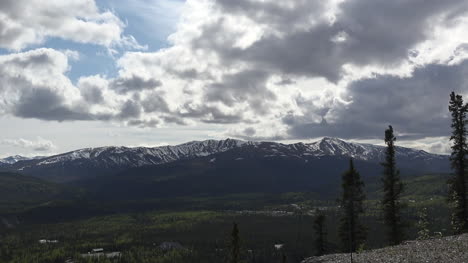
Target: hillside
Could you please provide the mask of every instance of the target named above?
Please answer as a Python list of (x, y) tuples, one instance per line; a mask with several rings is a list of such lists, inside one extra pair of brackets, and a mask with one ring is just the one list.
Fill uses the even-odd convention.
[[(179, 161), (161, 165), (129, 169), (113, 176), (102, 176), (76, 182), (75, 184), (84, 187), (98, 199), (120, 199), (124, 200), (135, 199), (162, 198), (188, 196), (215, 196), (231, 194), (259, 192), (266, 193), (304, 192), (316, 192), (323, 198), (335, 198), (340, 182), (340, 176), (347, 168), (349, 159), (338, 156), (324, 156), (319, 159), (313, 158), (300, 158), (288, 156), (273, 156), (265, 157), (265, 151), (258, 149), (236, 149), (211, 156), (189, 160)], [(355, 161), (364, 177), (369, 177), (380, 174), (381, 168), (379, 164), (362, 161)]]
[[(416, 263), (439, 262), (464, 263), (468, 262), (468, 234), (463, 234), (465, 235), (452, 236), (436, 239), (421, 241), (408, 241), (401, 245), (367, 251), (353, 255), (354, 262), (359, 263), (369, 262), (376, 263), (392, 263), (401, 262)], [(350, 254), (332, 254), (320, 257), (316, 257), (305, 260), (301, 263), (346, 263), (350, 262)]]
[[(216, 196), (234, 194), (257, 193), (265, 193), (270, 194), (292, 192), (314, 192), (322, 199), (334, 200), (338, 194), (341, 183), (341, 175), (349, 166), (349, 156), (342, 154), (327, 154), (315, 155), (302, 153), (298, 145), (285, 145), (270, 143), (262, 143), (258, 145), (249, 145), (202, 157), (176, 161), (164, 164), (132, 168), (110, 176), (102, 176), (80, 180), (72, 184), (86, 188), (90, 195), (97, 199), (126, 200), (138, 200), (156, 198), (165, 198), (187, 196)], [(376, 182), (374, 178), (380, 178), (382, 168), (378, 159), (367, 153), (366, 158), (356, 158), (355, 164), (362, 176), (372, 189), (379, 188), (380, 181)], [(440, 165), (435, 158), (430, 164), (424, 165), (423, 160), (414, 158), (413, 162), (399, 162), (399, 167), (404, 175), (414, 176), (425, 174), (429, 171), (439, 171), (434, 167)]]
[(61, 187), (57, 185), (34, 177), (26, 176), (20, 174), (0, 172), (0, 213), (6, 210), (13, 209), (17, 210), (24, 207), (36, 205), (56, 198), (62, 191)]

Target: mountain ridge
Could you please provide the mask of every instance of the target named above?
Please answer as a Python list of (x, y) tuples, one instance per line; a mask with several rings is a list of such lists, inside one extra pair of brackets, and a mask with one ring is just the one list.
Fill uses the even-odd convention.
[(13, 155), (11, 156), (10, 156), (3, 158), (0, 159), (0, 165), (7, 165), (16, 163), (20, 161), (23, 161), (37, 159), (46, 158), (46, 156), (40, 156), (28, 157), (20, 155)]
[[(48, 172), (59, 178), (64, 175), (82, 176), (104, 174), (130, 168), (158, 165), (184, 160), (210, 156), (240, 148), (247, 156), (249, 151), (261, 151), (264, 158), (275, 157), (283, 158), (292, 157), (306, 160), (312, 158), (322, 158), (326, 156), (355, 159), (369, 162), (378, 163), (383, 160), (385, 153), (385, 147), (369, 144), (352, 143), (336, 138), (326, 137), (318, 141), (310, 143), (300, 143), (287, 144), (272, 142), (263, 142), (245, 141), (233, 139), (217, 140), (193, 141), (173, 146), (145, 147), (135, 147), (113, 146), (81, 149), (61, 154), (37, 159), (21, 160), (11, 164), (3, 165), (1, 169), (41, 176)], [(396, 158), (408, 163), (414, 162), (424, 165), (430, 165), (435, 162), (444, 162), (448, 160), (448, 156), (429, 153), (425, 151), (402, 147), (396, 147)], [(236, 158), (246, 157), (242, 155)]]
[[(324, 155), (333, 155), (334, 145), (340, 144), (344, 144), (357, 146), (361, 146), (361, 149), (370, 148), (376, 148), (383, 149), (386, 147), (367, 143), (362, 143), (348, 142), (337, 138), (329, 137), (324, 137), (323, 139), (310, 143), (306, 143), (300, 142), (288, 144), (265, 141), (247, 141), (227, 138), (223, 140), (208, 140), (198, 141), (196, 140), (180, 144), (163, 146), (150, 147), (138, 146), (140, 147), (117, 146), (108, 146), (84, 148), (58, 154), (49, 156), (43, 156), (27, 157), (19, 155), (10, 156), (0, 159), (0, 163), (9, 164), (13, 164), (20, 161), (36, 160), (41, 159), (54, 159), (59, 161), (59, 157), (65, 157), (71, 159), (72, 156), (84, 158), (93, 156), (97, 157), (102, 152), (111, 150), (118, 151), (147, 150), (165, 149), (170, 151), (170, 150), (197, 144), (217, 144), (225, 142), (232, 142), (235, 146), (252, 145), (258, 145), (264, 143), (272, 143), (291, 147), (300, 146), (304, 146), (309, 147), (310, 150), (317, 150), (317, 156)], [(403, 151), (410, 151), (417, 152), (424, 155), (439, 156), (449, 156), (444, 154), (431, 153), (423, 150), (406, 147), (396, 146), (397, 154)], [(349, 155), (349, 157), (360, 158), (359, 154)], [(205, 156), (202, 152), (199, 156)], [(320, 145), (322, 147), (317, 147), (316, 145)], [(326, 150), (322, 148), (327, 146)], [(42, 162), (44, 164), (51, 162)], [(78, 154), (80, 153), (85, 153), (82, 155)]]

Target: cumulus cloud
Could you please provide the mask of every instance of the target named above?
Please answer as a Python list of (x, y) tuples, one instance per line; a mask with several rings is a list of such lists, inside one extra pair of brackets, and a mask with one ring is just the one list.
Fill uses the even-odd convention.
[(39, 49), (22, 53), (0, 56), (0, 92), (2, 100), (0, 100), (0, 111), (20, 117), (29, 118), (35, 118), (47, 120), (80, 120), (89, 119), (84, 111), (77, 104), (77, 100), (80, 96), (79, 91), (73, 86), (68, 78), (64, 75), (68, 68), (68, 59), (65, 54), (51, 49)]
[[(468, 69), (468, 60), (460, 64), (452, 66), (433, 64), (415, 70), (411, 77), (401, 78), (397, 76), (377, 76), (360, 80), (350, 83), (346, 93), (351, 103), (332, 108), (324, 112), (324, 122), (303, 122), (300, 116), (289, 116), (283, 120), (291, 127), (289, 132), (294, 137), (305, 138), (327, 136), (335, 136), (343, 138), (381, 137), (382, 132), (388, 124), (392, 124), (403, 139), (411, 139), (429, 136), (443, 136), (449, 133), (450, 118), (447, 108), (450, 91), (461, 93), (467, 89), (466, 85)], [(313, 103), (308, 105), (313, 107)]]
[(335, 136), (343, 138), (379, 137), (386, 126), (391, 123), (403, 139), (413, 139), (428, 136), (443, 136), (449, 133), (450, 118), (447, 107), (451, 90), (460, 93), (466, 92), (466, 85), (468, 70), (468, 60), (460, 64), (451, 66), (432, 64), (415, 70), (411, 77), (402, 78), (394, 76), (378, 76), (353, 82), (348, 86), (347, 95), (350, 100), (350, 104), (331, 110), (325, 116), (331, 118), (329, 122), (302, 123), (293, 117), (284, 121), (290, 121), (290, 133), (295, 137), (308, 137)]
[[(52, 49), (42, 48), (25, 52), (0, 56), (0, 106), (0, 112), (18, 117), (55, 121), (92, 120), (110, 120), (115, 113), (112, 104), (105, 106), (99, 104), (94, 107), (89, 104), (95, 104), (102, 101), (104, 91), (100, 89), (98, 81), (89, 84), (90, 79), (99, 80), (98, 76), (81, 79), (77, 88), (66, 75), (69, 68), (67, 52), (62, 52)], [(114, 104), (118, 103), (113, 99)]]
[[(408, 53), (418, 44), (433, 36), (434, 28), (438, 25), (448, 25), (456, 22), (456, 18), (468, 8), (466, 1), (455, 1), (443, 2), (435, 0), (427, 1), (411, 1), (357, 0), (341, 2), (334, 7), (339, 11), (331, 15), (333, 19), (326, 16), (326, 1), (320, 1), (323, 10), (313, 22), (307, 23), (309, 17), (313, 12), (303, 12), (304, 1), (293, 1), (288, 5), (295, 17), (289, 24), (275, 23), (277, 3), (272, 1), (249, 1), (217, 1), (233, 10), (243, 9), (242, 14), (252, 21), (258, 21), (258, 12), (267, 20), (270, 16), (269, 26), (258, 40), (247, 47), (240, 47), (229, 43), (239, 36), (232, 33), (230, 21), (226, 19), (221, 19), (211, 24), (205, 25), (201, 34), (192, 41), (197, 49), (213, 50), (226, 64), (243, 63), (247, 61), (258, 68), (265, 68), (274, 71), (302, 76), (325, 77), (330, 81), (337, 82), (343, 77), (345, 65), (393, 67), (397, 67), (408, 59)], [(296, 20), (303, 22), (298, 30), (291, 30)], [(308, 6), (320, 6), (317, 1), (308, 1)], [(254, 11), (247, 11), (251, 5), (255, 5)], [(286, 6), (280, 10), (289, 10)], [(222, 42), (216, 40), (222, 36)], [(286, 24), (288, 28), (282, 29)]]
[[(447, 1), (431, 0), (398, 1), (370, 0), (325, 1), (295, 0), (286, 2), (251, 0), (187, 0), (177, 30), (169, 38), (169, 47), (153, 52), (125, 52), (117, 61), (118, 73), (111, 77), (102, 75), (84, 76), (74, 85), (66, 76), (69, 67), (67, 53), (49, 49), (41, 49), (20, 53), (0, 56), (0, 111), (20, 117), (62, 121), (69, 120), (99, 120), (121, 122), (138, 127), (156, 127), (170, 124), (189, 125), (212, 124), (237, 137), (259, 139), (294, 139), (330, 136), (358, 139), (378, 138), (389, 123), (395, 126), (400, 138), (415, 139), (446, 136), (448, 132), (447, 100), (449, 92), (453, 90), (466, 94), (466, 78), (468, 51), (465, 37), (468, 32), (467, 2), (462, 0)], [(73, 4), (85, 6), (84, 11), (59, 11), (67, 23), (95, 23), (90, 28), (97, 31), (109, 26), (105, 35), (82, 40), (111, 47), (116, 41), (137, 42), (130, 37), (122, 37), (122, 23), (112, 13), (98, 11), (93, 1), (76, 0)], [(75, 40), (60, 28), (52, 28), (30, 35), (36, 40), (7, 40), (11, 48), (28, 44), (48, 36), (54, 36)], [(5, 10), (16, 10), (17, 6), (23, 2), (8, 1), (3, 3)], [(61, 4), (56, 4), (51, 10), (60, 10)], [(4, 24), (14, 18), (0, 19)], [(83, 29), (83, 34), (94, 35)], [(89, 18), (82, 21), (76, 17)], [(38, 26), (45, 27), (40, 20)]]
[(150, 89), (154, 89), (162, 85), (161, 81), (154, 79), (145, 79), (141, 77), (136, 75), (133, 75), (129, 77), (120, 77), (114, 80), (113, 79), (112, 85), (111, 83), (113, 89), (117, 91), (119, 93), (127, 93), (133, 91), (140, 91)]
[(16, 147), (22, 148), (35, 151), (38, 152), (47, 152), (55, 149), (56, 147), (53, 143), (52, 141), (44, 139), (40, 137), (39, 137), (35, 140), (29, 140), (21, 138), (17, 139), (5, 139), (1, 141), (1, 144)]
[(82, 43), (87, 43), (111, 47), (127, 47), (137, 49), (144, 49), (132, 36), (124, 36), (123, 32), (125, 25), (116, 15), (109, 11), (103, 11), (99, 10), (94, 0), (53, 1), (27, 0), (3, 0), (0, 4), (0, 48), (15, 50), (20, 50), (32, 45), (40, 44), (50, 37), (55, 37)]
[(103, 103), (104, 101), (104, 91), (108, 83), (106, 80), (98, 76), (91, 76), (93, 77), (81, 78), (80, 78), (78, 82), (78, 86), (80, 90), (80, 92), (83, 97), (85, 101), (91, 104), (96, 104)]

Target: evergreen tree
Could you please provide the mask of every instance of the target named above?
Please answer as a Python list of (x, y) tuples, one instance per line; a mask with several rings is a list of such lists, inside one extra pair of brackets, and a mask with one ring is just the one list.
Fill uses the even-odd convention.
[(321, 212), (317, 210), (316, 212), (316, 216), (314, 220), (314, 224), (313, 226), (315, 234), (315, 245), (316, 255), (319, 256), (325, 254), (326, 250), (326, 241), (325, 220), (325, 215)]
[(384, 168), (383, 180), (383, 191), (384, 193), (382, 202), (384, 222), (388, 229), (387, 237), (391, 245), (398, 245), (403, 239), (404, 235), (403, 230), (403, 226), (401, 218), (401, 210), (403, 207), (401, 200), (401, 195), (403, 191), (403, 184), (400, 178), (399, 171), (396, 167), (395, 152), (395, 144), (396, 138), (394, 134), (392, 126), (390, 126), (385, 132), (385, 142), (387, 146), (385, 153), (385, 161), (381, 164)]
[(240, 261), (240, 243), (239, 232), (237, 223), (235, 223), (234, 222), (233, 227), (231, 234), (230, 251), (230, 255), (229, 262), (232, 263), (239, 263)]
[(350, 169), (342, 175), (342, 195), (340, 202), (342, 213), (342, 217), (341, 217), (338, 231), (344, 250), (350, 252), (355, 252), (359, 246), (364, 243), (366, 236), (366, 232), (365, 228), (360, 221), (360, 214), (364, 213), (363, 202), (365, 198), (364, 189), (364, 184), (360, 177), (360, 175), (354, 167), (352, 158), (350, 161)]
[(467, 184), (466, 186), (467, 181), (466, 177), (468, 173), (468, 162), (466, 158), (468, 152), (467, 139), (467, 131), (466, 127), (467, 121), (468, 104), (464, 104), (462, 96), (452, 92), (450, 95), (449, 110), (452, 117), (452, 135), (449, 140), (453, 142), (451, 147), (452, 151), (450, 159), (454, 172), (454, 176), (449, 181), (449, 199), (452, 209), (452, 226), (455, 233), (459, 233), (468, 232)]
[(430, 238), (429, 221), (428, 217), (427, 208), (423, 208), (418, 214), (418, 220), (417, 224), (418, 232), (418, 240), (426, 240)]

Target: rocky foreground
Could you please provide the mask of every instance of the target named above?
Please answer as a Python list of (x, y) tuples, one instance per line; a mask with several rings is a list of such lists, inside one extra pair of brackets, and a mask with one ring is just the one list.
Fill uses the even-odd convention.
[[(468, 263), (468, 234), (446, 237), (438, 239), (434, 239), (421, 241), (408, 241), (401, 245), (366, 251), (358, 254), (353, 254), (354, 263), (359, 263), (369, 262), (376, 263), (395, 263), (399, 262), (416, 263), (420, 262), (429, 263), (445, 262), (454, 263)], [(319, 257), (315, 257), (304, 260), (302, 263), (319, 263), (338, 262), (349, 263), (350, 261), (350, 254), (332, 254)]]

